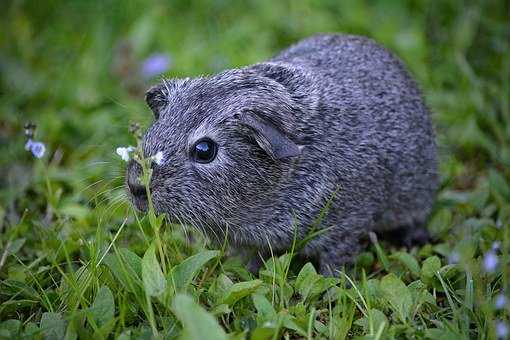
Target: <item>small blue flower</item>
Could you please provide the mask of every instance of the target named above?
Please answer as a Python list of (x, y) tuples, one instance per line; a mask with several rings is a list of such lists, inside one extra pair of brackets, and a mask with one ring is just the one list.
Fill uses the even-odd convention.
[(501, 242), (500, 241), (496, 241), (492, 244), (491, 248), (493, 251), (497, 251), (499, 250), (501, 246)]
[(484, 255), (483, 264), (484, 268), (486, 272), (493, 272), (496, 268), (498, 264), (499, 260), (497, 255), (493, 251), (489, 251)]
[(505, 295), (503, 294), (498, 294), (495, 299), (494, 304), (494, 305), (497, 311), (498, 310), (504, 309), (507, 304), (507, 299)]
[(25, 149), (33, 154), (33, 156), (37, 158), (41, 158), (44, 156), (46, 149), (44, 143), (36, 141), (31, 140), (33, 139), (28, 139), (27, 143), (25, 145)]
[(453, 251), (448, 257), (448, 263), (451, 264), (456, 264), (460, 262), (460, 255), (457, 251)]
[(157, 53), (150, 56), (143, 61), (141, 70), (142, 74), (145, 78), (151, 78), (161, 74), (165, 72), (169, 69), (171, 62), (170, 57), (166, 54), (161, 53)]
[(502, 221), (501, 219), (497, 219), (496, 223), (496, 227), (499, 229), (501, 229), (503, 225)]
[(509, 334), (509, 329), (508, 324), (501, 320), (496, 323), (496, 334), (498, 339), (507, 339), (507, 338)]

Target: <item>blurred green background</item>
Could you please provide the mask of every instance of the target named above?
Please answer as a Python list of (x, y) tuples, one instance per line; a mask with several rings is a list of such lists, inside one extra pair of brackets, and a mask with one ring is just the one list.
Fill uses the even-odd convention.
[[(24, 150), (23, 123), (31, 120), (38, 125), (36, 138), (46, 143), (48, 150), (45, 160), (51, 164), (43, 171), (61, 186), (64, 201), (79, 204), (86, 202), (85, 194), (95, 195), (91, 183), (107, 179), (118, 185), (122, 184), (120, 163), (114, 152), (115, 147), (134, 143), (127, 132), (130, 121), (141, 121), (145, 126), (152, 120), (143, 100), (144, 91), (161, 76), (147, 77), (141, 70), (144, 61), (153, 54), (164, 54), (170, 64), (163, 77), (180, 77), (207, 74), (264, 60), (298, 40), (320, 32), (338, 32), (367, 35), (390, 49), (403, 59), (420, 84), (427, 102), (433, 111), (442, 157), (442, 173), (445, 185), (462, 189), (473, 187), (477, 177), (490, 165), (504, 170), (510, 163), (510, 48), (510, 4), (506, 1), (392, 1), (223, 1), (111, 1), (1, 1), (0, 8), (2, 15), (0, 41), (0, 148), (0, 194), (5, 207), (2, 211), (11, 223), (20, 217), (21, 212), (37, 203), (37, 183), (45, 179), (33, 174), (31, 154)], [(36, 165), (36, 174), (43, 170)]]
[[(142, 102), (143, 91), (152, 81), (145, 81), (136, 74), (136, 65), (155, 52), (167, 53), (171, 59), (171, 67), (164, 75), (170, 77), (206, 74), (263, 60), (297, 40), (319, 32), (343, 32), (370, 36), (395, 52), (404, 60), (421, 85), (440, 125), (455, 126), (467, 133), (489, 120), (509, 104), (502, 96), (508, 95), (509, 63), (509, 4), (504, 1), (273, 1), (217, 1), (2, 1), (0, 7), (2, 14), (0, 42), (2, 145), (15, 139), (21, 123), (29, 119), (37, 121), (42, 135), (54, 149), (61, 147), (67, 160), (68, 152), (85, 152), (86, 144), (103, 145), (106, 137), (111, 143), (121, 135), (129, 120), (146, 118), (147, 114)], [(19, 157), (19, 150), (14, 146), (7, 151), (10, 160)]]

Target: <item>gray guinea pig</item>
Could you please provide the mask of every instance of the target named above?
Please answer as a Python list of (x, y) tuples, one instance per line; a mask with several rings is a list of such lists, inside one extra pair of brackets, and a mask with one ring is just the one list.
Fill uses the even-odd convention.
[[(156, 211), (167, 215), (170, 220), (194, 226), (207, 234), (211, 240), (221, 243), (227, 235), (231, 249), (244, 252), (251, 251), (263, 257), (289, 250), (295, 236), (301, 240), (318, 227), (325, 231), (309, 241), (301, 250), (301, 254), (318, 264), (321, 272), (329, 275), (350, 262), (360, 249), (360, 240), (371, 231), (399, 230), (400, 237), (411, 242), (425, 234), (425, 221), (431, 209), (438, 183), (435, 139), (429, 112), (416, 85), (401, 62), (387, 50), (365, 37), (332, 34), (315, 36), (299, 42), (268, 61), (206, 77), (164, 80), (146, 93), (146, 101), (156, 118), (142, 139), (144, 154), (150, 156), (162, 151), (165, 161), (153, 165), (153, 176), (150, 186)], [(127, 182), (133, 203), (142, 211), (148, 206), (145, 191), (138, 181), (140, 166), (130, 161), (127, 170)], [(258, 256), (252, 256), (251, 268), (256, 269)], [(327, 205), (327, 215), (316, 223)]]

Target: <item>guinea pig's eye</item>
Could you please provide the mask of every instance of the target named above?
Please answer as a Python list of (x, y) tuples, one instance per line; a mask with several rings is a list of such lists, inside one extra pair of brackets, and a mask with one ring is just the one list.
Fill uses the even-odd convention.
[(216, 143), (210, 139), (206, 138), (198, 141), (194, 146), (192, 150), (192, 156), (195, 161), (199, 163), (209, 163), (214, 160), (216, 156), (218, 147)]

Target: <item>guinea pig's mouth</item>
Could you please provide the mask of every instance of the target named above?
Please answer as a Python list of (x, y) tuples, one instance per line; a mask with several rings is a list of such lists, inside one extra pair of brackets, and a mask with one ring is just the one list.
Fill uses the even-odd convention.
[(146, 213), (148, 210), (148, 201), (146, 189), (144, 186), (132, 186), (134, 185), (128, 183), (128, 193), (129, 199), (136, 209), (142, 212)]
[(130, 160), (127, 166), (126, 173), (126, 181), (127, 189), (130, 200), (137, 209), (142, 212), (147, 212), (148, 208), (148, 201), (146, 188), (141, 182), (139, 178), (142, 170), (140, 166), (134, 161)]
[(130, 200), (138, 211), (146, 213), (148, 209), (148, 202), (146, 193), (144, 187), (144, 192), (137, 193), (135, 194), (131, 189), (129, 192)]
[[(170, 211), (164, 204), (162, 205), (158, 198), (155, 194), (151, 192), (151, 198), (155, 214), (158, 215), (164, 212), (166, 220), (170, 223), (181, 224), (186, 223), (183, 219), (179, 218), (175, 211)], [(131, 202), (138, 211), (145, 214), (149, 210), (148, 206), (149, 206), (147, 197), (146, 193), (138, 195), (134, 195), (130, 190), (129, 194), (129, 198)]]
[[(133, 190), (133, 188), (129, 187), (129, 198), (131, 202), (137, 210), (143, 213), (147, 213), (149, 209), (149, 205), (148, 201), (147, 194), (145, 187), (139, 190)], [(157, 215), (163, 212), (160, 206), (158, 201), (157, 194), (155, 195), (151, 188), (151, 199), (154, 210)]]

